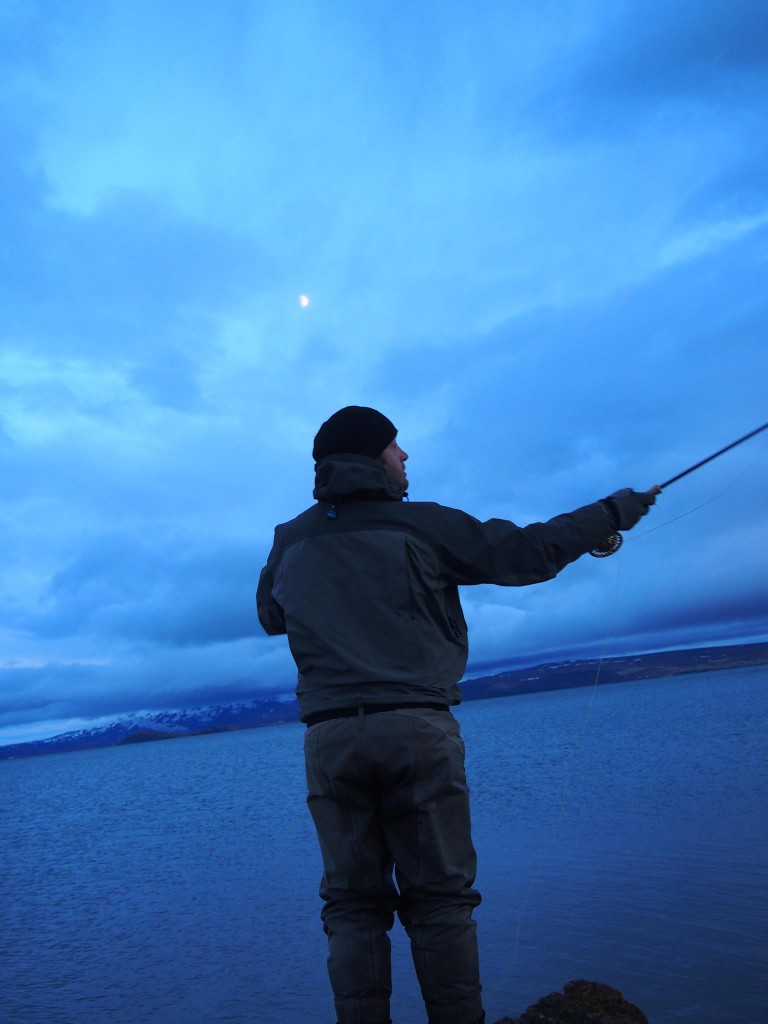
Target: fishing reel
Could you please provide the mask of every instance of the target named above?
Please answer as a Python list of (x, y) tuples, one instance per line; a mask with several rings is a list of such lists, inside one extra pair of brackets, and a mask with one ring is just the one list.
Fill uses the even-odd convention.
[(623, 544), (623, 537), (621, 533), (617, 532), (608, 536), (601, 544), (590, 550), (590, 554), (594, 557), (599, 558), (607, 557), (617, 552)]

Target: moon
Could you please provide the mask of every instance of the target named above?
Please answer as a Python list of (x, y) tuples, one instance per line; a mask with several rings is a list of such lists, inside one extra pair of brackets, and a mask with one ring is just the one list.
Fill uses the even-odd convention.
[(298, 300), (301, 307), (306, 308), (310, 305), (310, 300), (308, 296), (304, 294), (300, 295)]

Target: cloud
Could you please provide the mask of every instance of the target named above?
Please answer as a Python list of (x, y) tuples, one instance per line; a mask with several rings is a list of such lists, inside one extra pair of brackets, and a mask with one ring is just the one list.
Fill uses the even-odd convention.
[(650, 130), (663, 133), (671, 140), (671, 126), (689, 135), (691, 129), (706, 130), (707, 121), (722, 133), (725, 127), (719, 116), (728, 107), (742, 119), (749, 112), (757, 114), (764, 105), (766, 83), (763, 71), (768, 47), (768, 18), (761, 0), (746, 0), (737, 10), (725, 3), (700, 4), (693, 0), (673, 4), (615, 5), (609, 9), (598, 3), (581, 5), (581, 31), (570, 36), (565, 57), (544, 80), (539, 94), (532, 97), (528, 118), (542, 133), (562, 140), (615, 139)]
[(268, 643), (262, 651), (252, 640), (199, 649), (190, 648), (172, 653), (161, 651), (150, 657), (140, 649), (122, 648), (115, 660), (106, 665), (52, 663), (40, 668), (0, 668), (0, 683), (8, 697), (0, 713), (0, 729), (39, 722), (54, 723), (73, 718), (90, 720), (127, 714), (137, 710), (158, 711), (270, 697), (290, 693), (295, 685), (295, 670), (286, 652)]
[(661, 255), (662, 266), (697, 258), (701, 255), (734, 241), (761, 229), (768, 225), (768, 210), (749, 217), (733, 218), (712, 222), (673, 239)]
[(161, 205), (142, 196), (122, 193), (87, 218), (47, 210), (39, 196), (25, 207), (27, 223), (19, 225), (8, 239), (14, 253), (14, 267), (0, 291), (16, 341), (35, 353), (85, 357), (97, 363), (116, 359), (153, 365), (181, 350), (203, 355), (211, 347), (209, 312), (219, 304), (224, 311), (243, 294), (265, 288), (271, 274), (258, 248), (226, 233), (171, 216)]
[[(192, 11), (179, 3), (97, 6), (77, 0), (65, 12), (32, 5), (5, 6), (0, 214), (6, 245), (0, 255), (0, 597), (4, 692), (30, 724), (290, 687), (293, 671), (284, 641), (259, 635), (252, 597), (275, 525), (311, 502), (311, 437), (331, 411), (351, 402), (379, 406), (393, 418), (411, 458), (412, 500), (439, 500), (482, 517), (543, 520), (624, 486), (663, 480), (765, 420), (766, 227), (764, 10), (761, 4), (657, 5), (490, 5), (485, 8), (251, 3)], [(694, 642), (761, 632), (762, 513), (768, 494), (763, 441), (757, 439), (665, 492), (643, 530), (674, 520), (641, 540), (639, 527), (615, 561), (582, 560), (553, 583), (520, 591), (467, 590), (473, 665), (508, 657)]]
[(723, 79), (742, 79), (742, 88), (747, 89), (756, 83), (752, 73), (762, 70), (768, 53), (768, 12), (760, 0), (745, 0), (739, 3), (738, 12), (726, 4), (701, 4), (693, 0), (685, 0), (672, 6), (659, 3), (648, 4), (642, 10), (627, 4), (621, 16), (607, 19), (607, 31), (603, 37), (603, 54), (592, 63), (593, 81), (610, 81), (611, 86), (623, 93), (644, 92), (666, 99), (679, 93), (706, 97), (711, 88), (722, 89)]
[(44, 638), (75, 635), (177, 647), (202, 646), (239, 640), (259, 632), (254, 606), (255, 584), (262, 561), (262, 553), (251, 544), (185, 538), (174, 532), (158, 530), (146, 535), (134, 531), (112, 531), (90, 539), (69, 562), (55, 573), (38, 609), (16, 615), (9, 620), (14, 628)]

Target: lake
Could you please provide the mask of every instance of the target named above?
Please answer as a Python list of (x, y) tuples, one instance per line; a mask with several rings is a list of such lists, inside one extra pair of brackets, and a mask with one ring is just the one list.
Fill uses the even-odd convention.
[[(466, 744), (482, 904), (476, 912), (488, 1020), (515, 1014), (574, 977), (602, 981), (619, 989), (656, 1024), (761, 1024), (768, 1019), (768, 674), (763, 667), (496, 699), (466, 704), (457, 710)], [(0, 763), (0, 1020), (9, 1024), (180, 1024), (332, 1024), (335, 1018), (325, 971), (325, 940), (319, 921), (320, 858), (304, 800), (302, 726), (294, 725)], [(404, 934), (397, 923), (393, 932), (394, 1024), (422, 1024), (425, 1018)]]

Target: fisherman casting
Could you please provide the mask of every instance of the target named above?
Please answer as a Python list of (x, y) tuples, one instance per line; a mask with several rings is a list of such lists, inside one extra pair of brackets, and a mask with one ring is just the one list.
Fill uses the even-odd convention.
[(656, 487), (645, 493), (626, 489), (570, 513), (524, 527), (496, 518), (483, 523), (464, 512), (431, 502), (407, 502), (406, 453), (398, 444), (396, 428), (388, 418), (372, 408), (352, 406), (337, 411), (322, 425), (314, 440), (316, 503), (293, 520), (276, 528), (273, 548), (260, 577), (257, 598), (259, 620), (268, 634), (286, 634), (298, 671), (297, 697), (304, 724), (308, 805), (316, 827), (323, 861), (321, 916), (329, 945), (328, 967), (338, 1024), (390, 1024), (391, 973), (389, 932), (396, 912), (410, 939), (413, 960), (430, 1024), (478, 1024), (484, 1020), (473, 909), (479, 904), (462, 738), (450, 707), (461, 703), (459, 684), (467, 665), (467, 630), (457, 588), (477, 584), (523, 586), (552, 579), (569, 563), (604, 544), (615, 531), (631, 529), (655, 501)]

